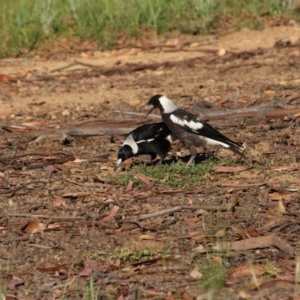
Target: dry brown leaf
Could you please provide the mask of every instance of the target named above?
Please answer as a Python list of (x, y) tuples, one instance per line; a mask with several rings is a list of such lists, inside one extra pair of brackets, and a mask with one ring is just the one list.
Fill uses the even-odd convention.
[(252, 265), (246, 264), (239, 266), (232, 269), (231, 270), (229, 276), (232, 278), (237, 278), (247, 276), (251, 276), (255, 274), (257, 276), (261, 276), (264, 272), (264, 266), (259, 264)]
[(66, 274), (70, 274), (71, 272), (71, 271), (66, 265), (60, 264), (55, 264), (47, 262), (46, 262), (40, 267), (38, 267), (38, 269), (44, 272), (53, 273)]
[(7, 287), (8, 289), (13, 290), (17, 287), (24, 284), (24, 282), (20, 277), (13, 275), (11, 280), (8, 282)]
[(282, 200), (287, 202), (291, 201), (292, 197), (291, 194), (285, 194), (287, 193), (283, 194), (278, 192), (271, 192), (273, 193), (269, 193), (268, 199), (272, 201), (277, 201)]
[(204, 276), (203, 275), (197, 268), (195, 269), (193, 269), (190, 273), (190, 277), (194, 279), (200, 279)]
[(275, 288), (286, 289), (290, 289), (294, 287), (295, 283), (296, 282), (286, 280), (274, 279), (275, 280), (264, 281), (261, 285), (260, 283), (259, 289), (266, 289)]
[(6, 175), (2, 172), (0, 172), (0, 182), (4, 180), (5, 176)]
[(293, 165), (289, 165), (277, 167), (273, 168), (273, 171), (282, 172), (287, 171), (298, 170), (299, 168), (299, 164), (291, 164)]
[(227, 166), (217, 165), (212, 168), (213, 171), (220, 173), (236, 173), (248, 170), (251, 167), (247, 166)]
[(10, 76), (2, 74), (0, 74), (0, 82), (15, 82), (18, 81)]
[(251, 294), (246, 292), (247, 291), (239, 291), (238, 295), (239, 297), (239, 299), (251, 299), (252, 295)]
[(214, 236), (218, 238), (224, 237), (226, 234), (226, 228), (225, 228), (218, 230), (215, 234)]
[(79, 273), (78, 275), (81, 277), (89, 277), (93, 272), (93, 270), (92, 269), (88, 267), (84, 267)]
[(145, 175), (141, 173), (137, 173), (139, 174), (135, 174), (134, 177), (140, 180), (146, 184), (148, 189), (152, 189), (154, 185), (149, 178)]
[(32, 220), (28, 222), (22, 229), (23, 232), (33, 234), (33, 233), (42, 232), (46, 230), (47, 228), (47, 224), (40, 222), (37, 220)]
[(30, 127), (46, 127), (44, 126), (48, 124), (45, 122), (31, 121), (33, 122), (28, 122), (22, 123), (23, 126)]
[(99, 223), (109, 222), (113, 220), (118, 212), (120, 208), (119, 206), (113, 206), (108, 215), (99, 220), (98, 223), (101, 224)]
[(282, 200), (279, 200), (278, 203), (277, 208), (277, 212), (281, 213), (282, 214), (286, 213), (286, 208)]
[(44, 169), (49, 176), (53, 174), (51, 173), (57, 172), (58, 170), (57, 168), (52, 165), (47, 165), (49, 166), (44, 167)]
[(156, 235), (152, 234), (143, 234), (139, 236), (138, 239), (141, 240), (156, 240), (158, 239)]
[(57, 229), (62, 227), (63, 225), (60, 223), (56, 222), (56, 223), (49, 224), (47, 228), (48, 230), (53, 229)]
[(126, 192), (128, 192), (132, 191), (133, 187), (133, 183), (134, 184), (132, 180), (130, 180), (126, 188)]
[(66, 206), (66, 202), (64, 198), (60, 197), (55, 198), (52, 202), (52, 206), (54, 207), (58, 207), (64, 205), (62, 206)]
[(240, 237), (245, 238), (256, 237), (260, 235), (257, 229), (255, 228), (236, 228), (235, 226), (231, 226), (232, 230), (240, 236)]

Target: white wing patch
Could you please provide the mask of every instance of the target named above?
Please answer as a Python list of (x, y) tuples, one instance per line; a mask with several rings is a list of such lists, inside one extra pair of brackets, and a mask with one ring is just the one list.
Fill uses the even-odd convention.
[(156, 139), (153, 138), (145, 140), (140, 140), (136, 142), (138, 144), (146, 142), (147, 143), (151, 142), (155, 140)]
[(166, 140), (170, 141), (168, 142), (173, 142), (174, 138), (174, 136), (170, 135), (169, 134), (166, 138)]
[(218, 141), (210, 138), (204, 137), (202, 137), (205, 142), (209, 145), (220, 145), (226, 148), (230, 148), (230, 145), (227, 144), (223, 142)]
[(171, 121), (176, 124), (184, 127), (185, 126), (189, 127), (191, 130), (196, 131), (197, 131), (203, 128), (204, 125), (199, 121), (197, 122), (191, 120), (191, 121), (186, 120), (178, 117), (173, 114), (171, 114), (170, 117)]
[(125, 139), (125, 140), (122, 145), (122, 146), (127, 145), (131, 147), (133, 154), (137, 154), (138, 152), (138, 146), (137, 144), (134, 140), (131, 134)]

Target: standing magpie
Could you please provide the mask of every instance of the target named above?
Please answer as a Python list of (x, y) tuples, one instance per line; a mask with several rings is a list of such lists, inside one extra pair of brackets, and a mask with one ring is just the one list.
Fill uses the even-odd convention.
[(197, 149), (195, 148), (199, 146), (216, 145), (220, 145), (243, 157), (245, 157), (243, 153), (242, 143), (233, 141), (225, 136), (195, 115), (177, 107), (170, 99), (163, 95), (156, 95), (151, 97), (147, 104), (152, 106), (152, 109), (147, 113), (150, 114), (154, 109), (159, 108), (162, 117), (162, 121), (166, 124), (174, 136), (183, 142), (184, 145), (190, 150), (191, 156), (187, 164), (188, 165), (194, 160), (197, 154)]
[(123, 143), (119, 151), (118, 155), (117, 166), (129, 158), (143, 154), (147, 154), (151, 156), (151, 160), (155, 159), (159, 155), (162, 161), (166, 156), (170, 149), (173, 138), (171, 132), (167, 126), (162, 122), (158, 123), (150, 124), (143, 125), (131, 131)]

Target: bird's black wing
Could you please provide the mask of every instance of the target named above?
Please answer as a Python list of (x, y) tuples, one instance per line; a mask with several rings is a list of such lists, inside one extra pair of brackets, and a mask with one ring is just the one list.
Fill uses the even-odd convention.
[(171, 132), (164, 122), (160, 122), (160, 123), (149, 124), (143, 125), (137, 128), (131, 132), (133, 138), (136, 142), (141, 141), (145, 141), (151, 139), (163, 139), (167, 137), (167, 136), (171, 134)]
[(244, 156), (242, 152), (243, 150), (242, 143), (233, 141), (224, 135), (207, 123), (203, 122), (200, 118), (193, 114), (180, 109), (178, 110), (171, 114), (170, 113), (170, 118), (172, 122), (178, 126), (182, 127), (185, 131), (196, 134), (209, 139), (223, 143), (228, 145), (228, 148), (239, 155)]

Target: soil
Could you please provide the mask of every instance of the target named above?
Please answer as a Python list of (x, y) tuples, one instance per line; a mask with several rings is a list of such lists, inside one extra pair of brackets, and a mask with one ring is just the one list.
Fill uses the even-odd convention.
[[(186, 36), (175, 33), (162, 37), (126, 42), (109, 51), (100, 50), (93, 44), (86, 43), (74, 48), (66, 41), (21, 57), (0, 60), (0, 116), (1, 120), (0, 155), (0, 238), (1, 293), (9, 299), (225, 299), (296, 299), (299, 295), (296, 270), (300, 228), (300, 170), (300, 129), (300, 26), (292, 22), (287, 25), (268, 27), (261, 31), (243, 30), (222, 35), (204, 36)], [(152, 178), (153, 188), (144, 184), (125, 187), (114, 179), (127, 174), (142, 173), (139, 163), (115, 170), (117, 152), (126, 133), (139, 124), (159, 120), (158, 114), (146, 119), (140, 106), (153, 95), (158, 93), (167, 95), (180, 106), (210, 120), (211, 124), (233, 139), (243, 141), (248, 159), (243, 165), (230, 165), (226, 162), (232, 155), (224, 149), (215, 149), (215, 155), (221, 159), (199, 184), (188, 188), (172, 187)], [(178, 142), (172, 149), (170, 156), (181, 157), (189, 153)], [(239, 113), (254, 110), (256, 114), (246, 118)], [(232, 111), (236, 114), (234, 119), (227, 117)], [(144, 219), (143, 214), (158, 213)], [(269, 116), (271, 110), (280, 114)], [(140, 157), (137, 162), (148, 158)]]

